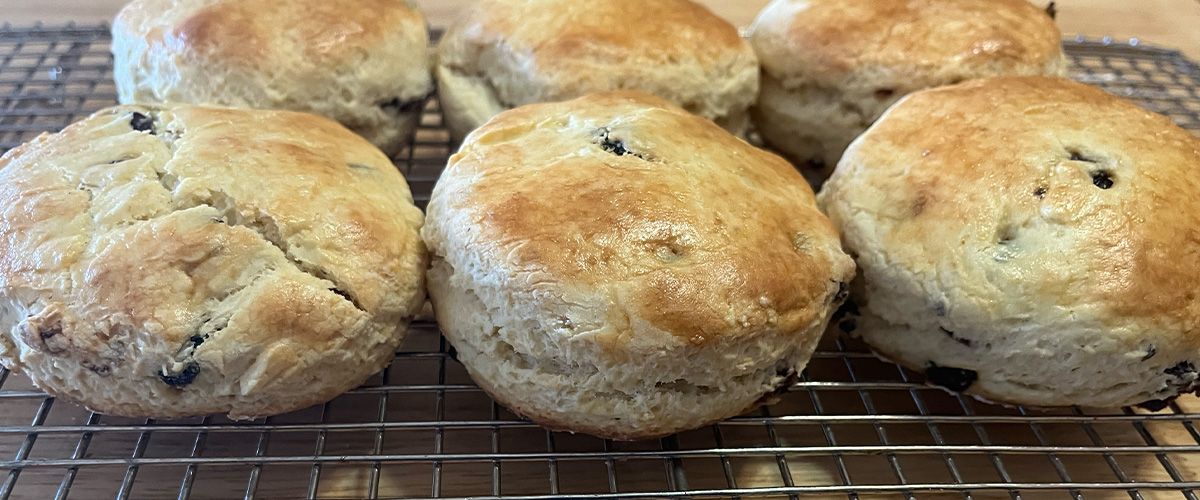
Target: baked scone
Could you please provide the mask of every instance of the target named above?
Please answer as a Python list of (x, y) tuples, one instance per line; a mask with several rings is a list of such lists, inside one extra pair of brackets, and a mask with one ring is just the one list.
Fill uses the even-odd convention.
[(753, 50), (732, 25), (692, 0), (605, 0), (481, 0), (447, 31), (439, 45), (436, 69), (441, 106), (452, 137), (457, 141), (503, 110), (527, 104), (571, 99), (596, 91), (635, 90), (657, 95), (719, 124), (735, 134), (743, 134), (749, 123), (748, 111), (758, 91), (758, 63)]
[(433, 90), (427, 25), (418, 9), (403, 0), (292, 0), (273, 2), (258, 0), (133, 0), (120, 11), (112, 26), (113, 71), (120, 103), (157, 103), (170, 102), (303, 111), (334, 119), (372, 142), (390, 156), (399, 152), (416, 128), (424, 103)]
[(434, 189), (422, 235), (431, 251), (430, 294), (440, 326), (474, 380), (501, 404), (548, 427), (617, 439), (639, 439), (665, 435), (742, 413), (789, 386), (807, 362), (832, 312), (842, 301), (855, 269), (804, 179), (783, 159), (750, 146), (712, 123), (654, 96), (624, 92), (595, 94), (567, 102), (531, 105), (504, 112), (468, 136)]
[(855, 297), (861, 315), (854, 331), (883, 356), (926, 373), (930, 382), (991, 400), (1037, 406), (1077, 405), (1107, 407), (1144, 403), (1153, 409), (1179, 394), (1196, 391), (1200, 349), (1200, 223), (1200, 140), (1165, 118), (1086, 85), (1049, 77), (1000, 77), (915, 93), (896, 105), (850, 147), (818, 198), (822, 206), (842, 231), (845, 244), (862, 269), (862, 294)]
[(53, 135), (44, 134), (0, 157), (0, 344), (0, 364), (25, 374), (43, 390), (105, 414), (163, 418), (224, 412), (238, 419), (277, 414), (323, 402), (357, 385), (386, 365), (424, 299), (424, 270), (428, 261), (418, 232), (423, 220), (401, 175), (379, 150), (333, 121), (306, 113), (182, 106), (123, 106), (105, 109)]
[(751, 41), (762, 63), (762, 90), (751, 114), (764, 141), (803, 169), (810, 179), (819, 183), (831, 173), (845, 148), (888, 107), (909, 92), (982, 77), (1012, 75), (1061, 75), (1067, 66), (1061, 47), (1061, 34), (1050, 14), (1024, 0), (775, 0), (761, 12), (751, 29)]

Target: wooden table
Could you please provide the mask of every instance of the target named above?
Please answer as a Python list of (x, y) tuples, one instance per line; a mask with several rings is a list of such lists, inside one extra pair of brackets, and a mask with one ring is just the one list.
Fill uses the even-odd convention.
[[(1059, 0), (1059, 23), (1065, 33), (1122, 38), (1137, 37), (1146, 42), (1180, 49), (1194, 58), (1200, 59), (1200, 0)], [(82, 22), (97, 22), (109, 20), (126, 0), (6, 0), (0, 16), (5, 21), (16, 23), (77, 21)], [(739, 25), (748, 24), (759, 10), (769, 0), (699, 0)], [(424, 8), (432, 25), (445, 25), (453, 20), (457, 13), (475, 0), (415, 0)]]

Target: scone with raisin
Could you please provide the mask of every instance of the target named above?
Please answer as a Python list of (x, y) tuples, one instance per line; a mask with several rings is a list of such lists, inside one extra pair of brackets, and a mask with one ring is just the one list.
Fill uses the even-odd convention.
[(256, 0), (133, 0), (120, 11), (112, 25), (114, 76), (121, 103), (158, 103), (169, 102), (302, 111), (334, 119), (372, 142), (390, 156), (398, 153), (414, 132), (426, 99), (433, 89), (427, 25), (421, 12), (404, 0), (291, 0), (275, 2)]
[(785, 160), (746, 144), (713, 123), (658, 98), (639, 93), (603, 93), (563, 102), (531, 105), (504, 112), (468, 136), (432, 193), (423, 235), (433, 255), (428, 284), (438, 321), (474, 380), (502, 404), (548, 427), (619, 439), (644, 439), (693, 428), (752, 409), (791, 385), (808, 360), (855, 270), (829, 220), (817, 210), (810, 186)]
[(1200, 139), (1165, 118), (1087, 85), (1050, 77), (1002, 77), (916, 93), (898, 103), (850, 147), (820, 195), (819, 202), (842, 231), (847, 250), (856, 256), (863, 275), (856, 332), (880, 354), (926, 374), (931, 382), (991, 400), (1037, 406), (1078, 405), (1104, 407), (1139, 404), (1158, 409), (1165, 400), (1200, 388), (1200, 266), (1200, 211), (1192, 207), (1200, 197)]
[(419, 234), (422, 218), (402, 177), (382, 152), (335, 122), (307, 113), (182, 106), (123, 106), (105, 109), (55, 134), (45, 134), (0, 156), (0, 329), (0, 363), (31, 378), (40, 389), (106, 414), (161, 418), (220, 413), (245, 419), (281, 413), (320, 403), (356, 386), (386, 365), (424, 299), (423, 275), (427, 260)]
[(733, 25), (692, 0), (483, 0), (475, 3), (446, 33), (439, 45), (436, 69), (440, 101), (451, 136), (458, 140), (499, 112), (526, 104), (572, 99), (593, 92), (631, 90), (650, 93), (714, 121), (735, 134), (744, 134), (749, 124), (748, 110), (758, 92), (759, 66), (753, 50)]
[(832, 171), (845, 148), (887, 108), (909, 92), (984, 77), (1010, 75), (1060, 75), (1067, 69), (1059, 33), (1051, 14), (1023, 0), (775, 0), (763, 10), (751, 28), (751, 41), (762, 63), (762, 89), (751, 115), (765, 142), (804, 169), (813, 182), (823, 181)]

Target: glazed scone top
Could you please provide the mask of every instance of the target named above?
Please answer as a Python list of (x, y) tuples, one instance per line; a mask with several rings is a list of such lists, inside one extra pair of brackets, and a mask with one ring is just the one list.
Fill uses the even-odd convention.
[(224, 65), (243, 65), (250, 68), (306, 62), (330, 71), (332, 66), (351, 65), (362, 53), (390, 45), (399, 45), (422, 53), (428, 43), (424, 17), (403, 0), (292, 0), (284, 2), (268, 2), (249, 0), (133, 0), (121, 10), (114, 22), (119, 32), (143, 33), (152, 45), (185, 58), (219, 61)]
[(732, 25), (692, 0), (613, 0), (598, 2), (587, 0), (482, 0), (446, 31), (439, 48), (439, 64), (465, 74), (486, 77), (497, 93), (499, 100), (508, 107), (577, 97), (590, 92), (631, 89), (657, 94), (707, 117), (727, 114), (727, 109), (707, 109), (720, 103), (705, 102), (704, 94), (720, 94), (735, 102), (757, 90), (757, 61), (753, 50)]
[[(140, 58), (129, 62), (140, 66), (140, 72), (172, 74), (167, 65), (222, 68), (234, 71), (275, 76), (261, 83), (271, 88), (325, 81), (339, 75), (361, 74), (361, 63), (410, 65), (415, 71), (396, 71), (393, 80), (402, 78), (413, 95), (397, 96), (408, 100), (428, 93), (430, 78), (427, 68), (428, 32), (423, 15), (404, 0), (292, 0), (277, 2), (250, 0), (133, 0), (122, 9), (114, 20), (113, 33), (117, 39), (140, 39), (144, 45), (134, 55)], [(395, 81), (375, 82), (380, 91), (394, 92)]]
[(1181, 334), (1200, 327), (1200, 213), (1192, 207), (1200, 197), (1200, 140), (1163, 117), (1087, 85), (1048, 77), (1015, 77), (980, 80), (914, 94), (902, 100), (851, 146), (820, 196), (821, 204), (843, 230), (849, 250), (858, 252), (868, 282), (888, 283), (897, 291), (920, 289), (936, 303), (926, 304), (929, 311), (950, 306), (943, 324), (985, 317), (1048, 327), (1075, 321), (1101, 325), (1105, 330), (1162, 331), (1163, 342), (1181, 342), (1175, 348), (1200, 344), (1200, 337)]
[[(308, 356), (352, 357), (359, 354), (336, 349), (369, 331), (373, 339), (395, 338), (397, 328), (420, 308), (426, 259), (419, 233), (422, 218), (401, 175), (381, 152), (333, 121), (308, 114), (185, 106), (121, 106), (103, 110), (55, 135), (44, 135), (5, 154), (0, 163), (0, 252), (0, 288), (7, 299), (31, 311), (19, 327), (28, 344), (87, 366), (108, 359), (123, 366), (122, 373), (151, 377), (190, 337), (222, 329), (200, 351), (208, 363), (220, 366), (243, 395), (281, 380), (298, 381), (283, 375), (311, 364)], [(169, 411), (159, 409), (99, 408), (112, 412)], [(47, 388), (61, 391), (67, 382), (59, 380)], [(259, 355), (253, 347), (276, 347)], [(296, 373), (301, 380), (319, 375)]]
[(1060, 32), (1049, 13), (1025, 0), (775, 0), (762, 11), (753, 26), (751, 39), (766, 73), (785, 82), (797, 78), (833, 87), (854, 76), (900, 83), (916, 80), (915, 86), (926, 80), (954, 81), (984, 75), (1056, 73), (1064, 65)]
[(433, 194), (424, 234), (432, 252), (479, 282), (498, 284), (536, 303), (543, 314), (573, 322), (572, 331), (586, 332), (614, 350), (653, 349), (665, 342), (711, 343), (766, 331), (793, 332), (809, 328), (853, 275), (853, 263), (841, 250), (835, 230), (817, 209), (809, 185), (786, 161), (748, 145), (712, 123), (664, 101), (641, 93), (603, 93), (565, 102), (531, 105), (503, 113), (470, 135), (450, 162)]

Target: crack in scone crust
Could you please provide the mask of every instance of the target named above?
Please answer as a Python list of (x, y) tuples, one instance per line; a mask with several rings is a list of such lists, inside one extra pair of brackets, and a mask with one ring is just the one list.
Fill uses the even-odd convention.
[[(0, 249), (13, 258), (0, 263), (0, 296), (7, 304), (0, 319), (0, 363), (26, 372), (43, 390), (78, 400), (105, 413), (164, 416), (227, 412), (236, 417), (267, 415), (318, 402), (353, 386), (385, 364), (423, 300), (424, 247), (418, 236), (421, 218), (402, 177), (380, 151), (330, 120), (294, 113), (183, 106), (124, 106), (103, 110), (55, 135), (45, 135), (6, 154), (0, 163)], [(320, 370), (331, 361), (351, 368)]]
[[(209, 199), (205, 201), (182, 201), (175, 196), (180, 180), (171, 173), (170, 168), (178, 154), (178, 142), (184, 140), (185, 131), (168, 129), (161, 133), (156, 133), (159, 113), (153, 109), (144, 114), (137, 111), (132, 112), (130, 121), (132, 130), (146, 132), (158, 136), (169, 151), (166, 161), (154, 167), (157, 180), (171, 199), (171, 210), (147, 219), (140, 219), (136, 222), (145, 223), (187, 210), (204, 207), (210, 208), (220, 214), (218, 221), (231, 227), (239, 227), (251, 230), (264, 242), (276, 247), (298, 271), (310, 275), (317, 279), (332, 282), (338, 291), (337, 295), (354, 305), (356, 309), (365, 312), (355, 299), (340, 288), (340, 284), (329, 270), (301, 261), (289, 250), (288, 243), (281, 236), (273, 217), (269, 213), (263, 212), (248, 218), (250, 214), (241, 212), (237, 200), (223, 190), (212, 191)], [(92, 234), (101, 233), (103, 228), (93, 225)], [(89, 204), (89, 213), (93, 209)]]

